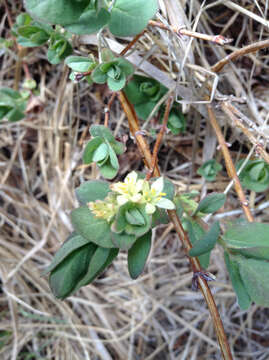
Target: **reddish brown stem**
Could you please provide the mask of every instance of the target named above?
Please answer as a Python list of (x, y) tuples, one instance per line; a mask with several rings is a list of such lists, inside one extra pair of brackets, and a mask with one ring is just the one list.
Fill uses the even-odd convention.
[(105, 110), (105, 115), (104, 126), (108, 127), (108, 123), (110, 114), (111, 107), (113, 103), (117, 93), (115, 92), (113, 92), (108, 102), (108, 104)]
[(232, 61), (237, 59), (238, 57), (252, 53), (264, 48), (268, 48), (269, 46), (269, 39), (262, 41), (251, 44), (244, 47), (240, 49), (236, 50), (219, 61), (214, 65), (211, 67), (211, 71), (216, 72), (217, 72), (221, 71), (224, 66), (228, 63)]
[(218, 139), (219, 144), (221, 148), (225, 162), (228, 175), (234, 182), (235, 190), (241, 203), (242, 208), (248, 221), (250, 222), (254, 221), (252, 214), (248, 206), (248, 203), (246, 199), (245, 195), (238, 177), (236, 171), (235, 167), (233, 163), (226, 143), (220, 128), (218, 124), (213, 110), (211, 105), (208, 105), (207, 107), (210, 121)]
[[(201, 276), (199, 276), (197, 281), (200, 289), (208, 305), (211, 316), (214, 324), (222, 355), (224, 360), (232, 360), (232, 356), (226, 335), (224, 331), (223, 325), (211, 292), (206, 280)], [(150, 169), (153, 160), (147, 142), (146, 142), (140, 129), (137, 117), (133, 107), (129, 102), (127, 98), (123, 92), (119, 92), (119, 99), (128, 120), (130, 130), (133, 136), (136, 138), (137, 144), (143, 159), (148, 169)], [(188, 236), (184, 230), (175, 210), (167, 210), (169, 217), (174, 226), (186, 254), (192, 247)], [(200, 264), (197, 258), (189, 257), (190, 264), (194, 273), (202, 272)], [(160, 173), (157, 164), (153, 171), (154, 176), (159, 177)]]
[(145, 32), (147, 30), (145, 30), (143, 31), (134, 37), (134, 39), (120, 52), (120, 56), (121, 56), (125, 55), (130, 48), (134, 45)]
[(164, 135), (167, 128), (168, 119), (170, 111), (173, 98), (171, 95), (168, 99), (166, 106), (163, 123), (160, 131), (156, 140), (156, 142), (153, 151), (152, 161), (151, 166), (147, 174), (146, 178), (147, 182), (151, 177), (154, 171), (154, 169), (157, 163), (158, 157), (158, 151), (162, 140)]

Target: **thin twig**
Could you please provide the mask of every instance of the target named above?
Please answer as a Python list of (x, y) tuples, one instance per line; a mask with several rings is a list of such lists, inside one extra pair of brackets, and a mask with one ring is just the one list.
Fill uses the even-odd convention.
[(108, 127), (108, 123), (110, 114), (111, 107), (113, 103), (116, 96), (116, 92), (113, 92), (109, 100), (106, 108), (105, 109), (105, 115), (104, 126)]
[[(214, 324), (222, 355), (224, 360), (233, 360), (228, 342), (219, 313), (212, 294), (206, 280), (202, 276), (198, 276), (197, 280), (201, 291), (208, 305), (209, 310)], [(137, 117), (133, 107), (128, 100), (126, 96), (123, 92), (119, 92), (119, 99), (128, 120), (130, 130), (132, 134), (136, 139), (139, 150), (146, 165), (149, 170), (152, 163), (152, 156), (150, 152), (149, 147), (143, 136), (143, 134), (140, 129)], [(186, 255), (192, 246), (187, 234), (184, 230), (180, 220), (175, 210), (167, 210), (170, 219), (173, 224), (176, 231), (181, 242)], [(197, 258), (189, 257), (190, 264), (194, 273), (203, 272), (200, 264)], [(159, 177), (160, 172), (156, 163), (153, 173), (154, 176)]]
[(134, 45), (145, 32), (147, 30), (145, 30), (143, 31), (134, 37), (134, 39), (120, 52), (120, 56), (121, 56), (125, 55), (130, 48)]
[(254, 135), (246, 128), (240, 119), (241, 118), (241, 114), (239, 110), (234, 107), (231, 103), (224, 101), (226, 102), (222, 102), (221, 107), (223, 111), (227, 114), (236, 126), (238, 128), (243, 132), (248, 139), (255, 147), (255, 151), (269, 164), (269, 155), (264, 148), (262, 144), (258, 142)]
[(216, 117), (211, 105), (207, 105), (208, 112), (210, 121), (218, 139), (219, 144), (221, 148), (225, 162), (228, 175), (234, 182), (235, 190), (237, 194), (246, 217), (249, 222), (253, 222), (254, 219), (248, 205), (245, 195), (238, 177), (236, 171), (235, 167), (233, 163), (226, 143), (218, 123), (217, 122)]
[(269, 47), (269, 39), (265, 40), (248, 45), (231, 53), (211, 67), (211, 71), (216, 72), (217, 72), (221, 71), (224, 66), (231, 61), (236, 60), (238, 57), (246, 55), (257, 51), (261, 49)]
[(200, 33), (190, 30), (188, 30), (184, 28), (179, 28), (172, 26), (167, 26), (163, 23), (151, 20), (150, 20), (148, 24), (152, 26), (162, 28), (160, 29), (171, 31), (175, 33), (176, 35), (181, 36), (183, 35), (203, 40), (208, 41), (210, 41), (219, 45), (225, 45), (233, 41), (233, 39), (227, 38), (221, 35), (211, 35)]
[(151, 166), (147, 174), (146, 178), (147, 182), (151, 177), (154, 171), (154, 169), (157, 163), (158, 157), (158, 151), (162, 140), (164, 135), (167, 128), (167, 125), (172, 102), (173, 101), (173, 97), (171, 95), (168, 99), (166, 106), (163, 122), (161, 129), (156, 140), (156, 142), (153, 151), (152, 161)]

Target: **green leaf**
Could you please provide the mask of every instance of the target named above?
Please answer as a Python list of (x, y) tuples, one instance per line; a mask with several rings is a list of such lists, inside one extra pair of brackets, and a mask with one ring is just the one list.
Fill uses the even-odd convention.
[(94, 137), (100, 137), (107, 140), (110, 143), (114, 143), (115, 141), (115, 140), (114, 136), (113, 136), (111, 131), (105, 126), (101, 125), (92, 125), (90, 129), (90, 134)]
[(29, 46), (38, 46), (42, 45), (47, 42), (50, 36), (51, 35), (38, 26), (32, 25), (26, 25), (18, 28), (18, 34), (23, 37), (27, 39), (32, 45)]
[(80, 16), (89, 3), (89, 0), (56, 0), (58, 1), (50, 0), (25, 0), (25, 7), (32, 17), (42, 22), (54, 24), (67, 25), (75, 22)]
[(93, 256), (92, 256), (89, 264), (87, 273), (84, 276), (77, 284), (75, 288), (73, 289), (73, 293), (83, 286), (85, 286), (89, 284), (94, 281), (94, 279), (102, 273), (105, 269), (105, 268), (109, 266), (118, 254), (119, 250), (114, 248), (110, 249), (102, 248), (103, 247), (98, 247), (95, 252)]
[(85, 164), (89, 164), (93, 162), (93, 158), (95, 150), (101, 145), (103, 141), (101, 137), (98, 136), (89, 141), (86, 146), (83, 155), (83, 163)]
[(129, 273), (132, 279), (136, 279), (142, 272), (144, 268), (150, 251), (151, 245), (151, 238), (152, 234), (151, 230), (148, 232), (143, 236), (137, 239), (133, 246), (132, 246), (128, 252), (128, 267)]
[(82, 236), (92, 242), (102, 247), (109, 248), (115, 247), (114, 246), (111, 240), (111, 233), (109, 223), (103, 219), (95, 217), (92, 213), (87, 206), (83, 206), (72, 211), (71, 215), (72, 223), (74, 227), (75, 231), (76, 231)]
[[(54, 258), (51, 263), (45, 270), (42, 274), (43, 275), (47, 274), (47, 273), (52, 271), (56, 267), (68, 256), (74, 251), (79, 248), (87, 244), (89, 244), (89, 241), (78, 234), (74, 232), (66, 239), (66, 240), (62, 245), (55, 255)], [(92, 246), (95, 250), (96, 246), (97, 245), (93, 244), (92, 245)]]
[(212, 193), (204, 198), (199, 204), (197, 208), (192, 215), (193, 216), (194, 216), (199, 212), (205, 213), (206, 214), (213, 213), (219, 210), (224, 204), (226, 200), (226, 196), (225, 194), (217, 193)]
[(252, 301), (253, 301), (258, 305), (269, 307), (269, 296), (268, 298), (269, 290), (269, 280), (268, 282), (269, 274), (269, 262), (267, 261), (247, 258), (239, 256), (241, 257), (236, 257), (236, 261), (238, 262), (240, 275), (247, 291)]
[(94, 162), (98, 162), (108, 158), (109, 148), (108, 150), (108, 145), (104, 143), (103, 143), (94, 151), (93, 156), (93, 158), (92, 158)]
[(145, 225), (145, 220), (143, 216), (137, 208), (131, 208), (131, 209), (126, 211), (125, 213), (125, 217), (128, 223), (132, 225)]
[(53, 34), (50, 38), (50, 45), (47, 54), (48, 61), (52, 64), (57, 64), (59, 63), (72, 53), (73, 50), (71, 45), (67, 40), (67, 39), (59, 34), (55, 33), (57, 34)]
[(245, 256), (261, 259), (269, 260), (269, 224), (252, 222), (253, 223), (237, 224), (230, 226), (223, 236), (226, 246), (235, 252)]
[[(239, 176), (239, 178), (244, 188), (257, 192), (261, 192), (266, 191), (269, 187), (269, 165), (263, 160), (255, 160), (253, 161), (251, 160), (247, 162), (247, 163)], [(237, 170), (241, 165), (244, 160), (240, 160), (236, 165)]]
[(152, 215), (152, 228), (153, 228), (160, 224), (168, 224), (169, 222), (169, 218), (167, 212), (163, 209), (156, 208), (155, 212)]
[(82, 13), (80, 17), (76, 22), (66, 26), (66, 29), (72, 33), (74, 33), (80, 35), (86, 34), (90, 34), (94, 33), (98, 31), (105, 25), (109, 22), (110, 17), (110, 13), (105, 9), (103, 8), (98, 12), (97, 13), (95, 9), (90, 9)]
[(194, 244), (193, 248), (189, 251), (189, 255), (192, 257), (204, 254), (208, 252), (213, 249), (218, 239), (220, 232), (220, 228), (219, 223), (218, 221), (213, 224), (208, 232), (200, 239)]
[(115, 247), (119, 248), (123, 250), (129, 250), (132, 246), (136, 240), (136, 239), (135, 235), (129, 234), (124, 233), (126, 232), (120, 233), (116, 233), (112, 231), (111, 233), (112, 235), (112, 241)]
[(181, 132), (185, 131), (186, 125), (185, 117), (184, 116), (179, 109), (172, 109), (169, 115), (167, 127), (171, 130), (172, 133), (176, 135), (180, 133)]
[[(136, 238), (141, 236), (148, 232), (151, 226), (152, 221), (152, 217), (148, 215), (145, 211), (145, 206), (143, 205), (134, 204), (129, 202), (120, 207), (116, 216), (116, 218), (112, 226), (112, 231), (118, 233), (124, 231), (128, 234), (135, 235)], [(129, 222), (135, 222), (134, 216), (137, 216), (136, 222), (139, 222), (140, 224), (132, 224)], [(136, 213), (136, 209), (139, 213), (139, 221), (138, 220), (138, 213)], [(141, 217), (143, 217), (143, 225), (142, 222)], [(130, 218), (132, 214), (132, 219)]]
[(0, 88), (0, 119), (4, 117), (5, 117), (10, 121), (17, 121), (23, 119), (25, 116), (24, 112), (26, 109), (26, 105), (27, 101), (23, 98), (19, 92), (9, 88)]
[(221, 166), (215, 159), (211, 159), (211, 160), (206, 161), (197, 171), (198, 174), (202, 176), (208, 181), (215, 181), (216, 177), (218, 173), (222, 168), (222, 164)]
[(165, 198), (167, 198), (172, 201), (173, 201), (173, 200), (175, 193), (175, 189), (174, 185), (168, 178), (164, 177), (163, 180), (164, 178), (164, 184), (162, 192), (166, 193)]
[(108, 194), (110, 192), (109, 183), (99, 180), (91, 180), (89, 181), (83, 182), (75, 191), (76, 196), (81, 205), (85, 205), (89, 202), (95, 201), (98, 200), (104, 200), (105, 198)]
[(71, 292), (74, 288), (79, 280), (84, 276), (88, 268), (89, 263), (95, 249), (92, 244), (88, 244), (81, 247), (73, 252), (60, 263), (51, 273), (49, 279), (49, 283), (52, 291), (55, 297), (62, 299), (66, 298)]
[(119, 167), (118, 159), (113, 149), (110, 145), (111, 144), (108, 144), (108, 148), (110, 160), (111, 166), (118, 171)]
[(251, 304), (251, 300), (247, 290), (244, 284), (240, 275), (238, 263), (233, 259), (235, 258), (228, 256), (230, 255), (226, 252), (225, 251), (224, 256), (226, 265), (234, 290), (237, 296), (238, 303), (241, 309), (243, 310), (247, 310)]
[(126, 77), (132, 75), (134, 72), (134, 68), (132, 64), (129, 61), (122, 57), (118, 57), (120, 58), (117, 58), (117, 63), (120, 68), (120, 70), (124, 73)]
[(91, 70), (95, 67), (96, 63), (95, 62), (92, 58), (79, 56), (68, 56), (65, 60), (66, 65), (74, 71), (77, 72), (82, 72), (80, 73), (86, 72)]
[(109, 28), (112, 33), (116, 36), (128, 36), (135, 35), (142, 31), (146, 27), (149, 20), (154, 16), (158, 9), (158, 5), (156, 0), (146, 0), (148, 1), (140, 0), (116, 0), (111, 12), (111, 18), (109, 24)]
[(112, 143), (110, 144), (117, 155), (120, 155), (124, 153), (125, 149), (125, 145), (122, 143), (118, 141), (115, 141), (115, 143)]
[(115, 78), (108, 77), (107, 80), (108, 87), (109, 87), (111, 91), (118, 91), (122, 89), (125, 85), (126, 81), (126, 77), (124, 73), (122, 73), (120, 77), (117, 79), (113, 79)]
[[(205, 232), (203, 228), (196, 222), (191, 219), (187, 220), (186, 218), (185, 220), (187, 223), (188, 234), (192, 245), (194, 246), (197, 241), (205, 235)], [(211, 250), (199, 256), (198, 257), (200, 263), (203, 269), (205, 269), (209, 266)]]
[(97, 66), (94, 70), (92, 74), (92, 79), (95, 83), (102, 84), (106, 83), (107, 79), (107, 74), (102, 71), (100, 66), (101, 65)]
[(103, 165), (99, 168), (101, 174), (104, 178), (108, 179), (112, 179), (117, 175), (118, 171), (118, 169), (116, 169), (110, 164), (110, 160), (108, 158), (108, 161)]

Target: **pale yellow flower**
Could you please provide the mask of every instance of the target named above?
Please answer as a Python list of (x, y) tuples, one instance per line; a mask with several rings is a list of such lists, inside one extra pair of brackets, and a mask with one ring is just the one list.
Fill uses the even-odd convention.
[(156, 206), (160, 208), (169, 209), (175, 209), (175, 207), (174, 203), (170, 200), (164, 197), (167, 193), (162, 192), (164, 186), (164, 182), (163, 177), (160, 177), (150, 186), (148, 182), (144, 181), (142, 192), (142, 199), (141, 203), (145, 203), (146, 204), (145, 209), (147, 214), (153, 214), (156, 210)]
[(136, 172), (133, 171), (129, 174), (128, 174), (124, 180), (124, 182), (120, 182), (113, 184), (110, 186), (111, 190), (120, 195), (117, 196), (117, 201), (119, 205), (123, 205), (129, 201), (135, 203), (140, 203), (142, 198), (142, 196), (141, 191), (143, 186), (144, 180), (141, 179), (137, 180), (138, 176)]
[(164, 181), (163, 177), (158, 178), (152, 185), (147, 181), (143, 179), (138, 179), (138, 174), (133, 171), (127, 175), (123, 182), (118, 182), (110, 186), (112, 192), (103, 201), (99, 200), (88, 203), (90, 209), (96, 217), (102, 218), (110, 222), (116, 214), (120, 206), (121, 206), (128, 202), (145, 205), (145, 212), (150, 215), (156, 211), (156, 207), (167, 209), (175, 209), (175, 206), (173, 202), (165, 197), (166, 193), (162, 192), (164, 185)]
[(113, 194), (109, 194), (104, 200), (97, 200), (94, 202), (89, 202), (88, 205), (89, 208), (96, 217), (104, 219), (109, 222), (112, 220), (112, 219), (116, 214), (118, 210), (118, 204), (117, 204), (115, 196)]

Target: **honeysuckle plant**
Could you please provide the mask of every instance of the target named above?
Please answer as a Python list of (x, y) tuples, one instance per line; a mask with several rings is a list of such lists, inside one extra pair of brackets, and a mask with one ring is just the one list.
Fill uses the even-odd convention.
[[(205, 277), (211, 254), (217, 244), (222, 247), (228, 271), (240, 305), (242, 309), (247, 309), (252, 302), (269, 307), (268, 295), (269, 291), (268, 279), (269, 275), (269, 224), (235, 222), (226, 224), (214, 219), (210, 225), (204, 224), (204, 216), (219, 211), (225, 202), (225, 196), (221, 194), (211, 194), (197, 203), (193, 194), (175, 194), (173, 182), (161, 176), (148, 182), (141, 174), (130, 172), (123, 181), (112, 183), (100, 180), (94, 180), (82, 183), (76, 191), (76, 196), (81, 206), (71, 212), (71, 217), (74, 231), (62, 245), (45, 273), (50, 273), (49, 282), (53, 293), (57, 298), (64, 299), (82, 287), (89, 284), (111, 264), (120, 251), (126, 251), (128, 255), (128, 270), (131, 278), (135, 279), (143, 272), (151, 247), (152, 229), (159, 224), (164, 224), (169, 221), (167, 210), (170, 216), (174, 209), (187, 234), (192, 246), (187, 255), (191, 258), (198, 257), (203, 269), (195, 273), (193, 277), (202, 276), (204, 280), (210, 280), (214, 277), (210, 275)], [(77, 81), (85, 77), (89, 83), (107, 84), (111, 91), (119, 91), (123, 89), (130, 102), (141, 119), (146, 120), (160, 100), (166, 95), (168, 90), (155, 80), (139, 75), (132, 76), (134, 71), (133, 66), (124, 58), (114, 54), (107, 48), (100, 49), (106, 42), (99, 41), (98, 57), (71, 55), (73, 34), (82, 35), (99, 31), (99, 40), (103, 36), (102, 32), (106, 28), (116, 37), (133, 36), (142, 31), (157, 11), (158, 0), (25, 0), (25, 5), (30, 15), (23, 14), (17, 18), (13, 31), (18, 43), (23, 46), (34, 47), (46, 44), (49, 46), (47, 54), (48, 60), (55, 65), (63, 60), (72, 70), (70, 78)], [(96, 163), (103, 177), (111, 180), (118, 174), (119, 164), (117, 156), (123, 153), (124, 145), (115, 139), (107, 127), (93, 125), (90, 130), (92, 138), (86, 146), (83, 156), (84, 164)], [(268, 189), (268, 165), (257, 160), (247, 165), (241, 176), (243, 186), (254, 191), (263, 191)], [(25, 102), (22, 95), (9, 89), (0, 89), (0, 116), (13, 121), (22, 119), (25, 108)], [(167, 125), (173, 134), (177, 134), (185, 129), (185, 120), (177, 103), (170, 110)], [(214, 181), (222, 166), (211, 159), (197, 171), (208, 181)], [(164, 107), (161, 106), (154, 115), (163, 120)], [(217, 311), (209, 301), (210, 310), (217, 315)], [(186, 248), (185, 234), (181, 239)]]
[(154, 179), (151, 183), (133, 171), (125, 177), (124, 181), (110, 184), (104, 181), (93, 180), (83, 183), (76, 191), (77, 198), (82, 206), (74, 210), (71, 215), (74, 231), (62, 246), (56, 254), (50, 266), (46, 269), (45, 273), (50, 272), (49, 282), (55, 296), (62, 299), (68, 296), (81, 287), (90, 283), (114, 260), (120, 250), (128, 251), (128, 268), (130, 276), (134, 279), (140, 275), (145, 265), (151, 246), (151, 231), (154, 226), (153, 215), (160, 209), (175, 209), (175, 205), (172, 200), (174, 193), (173, 185), (169, 180), (162, 177)]

